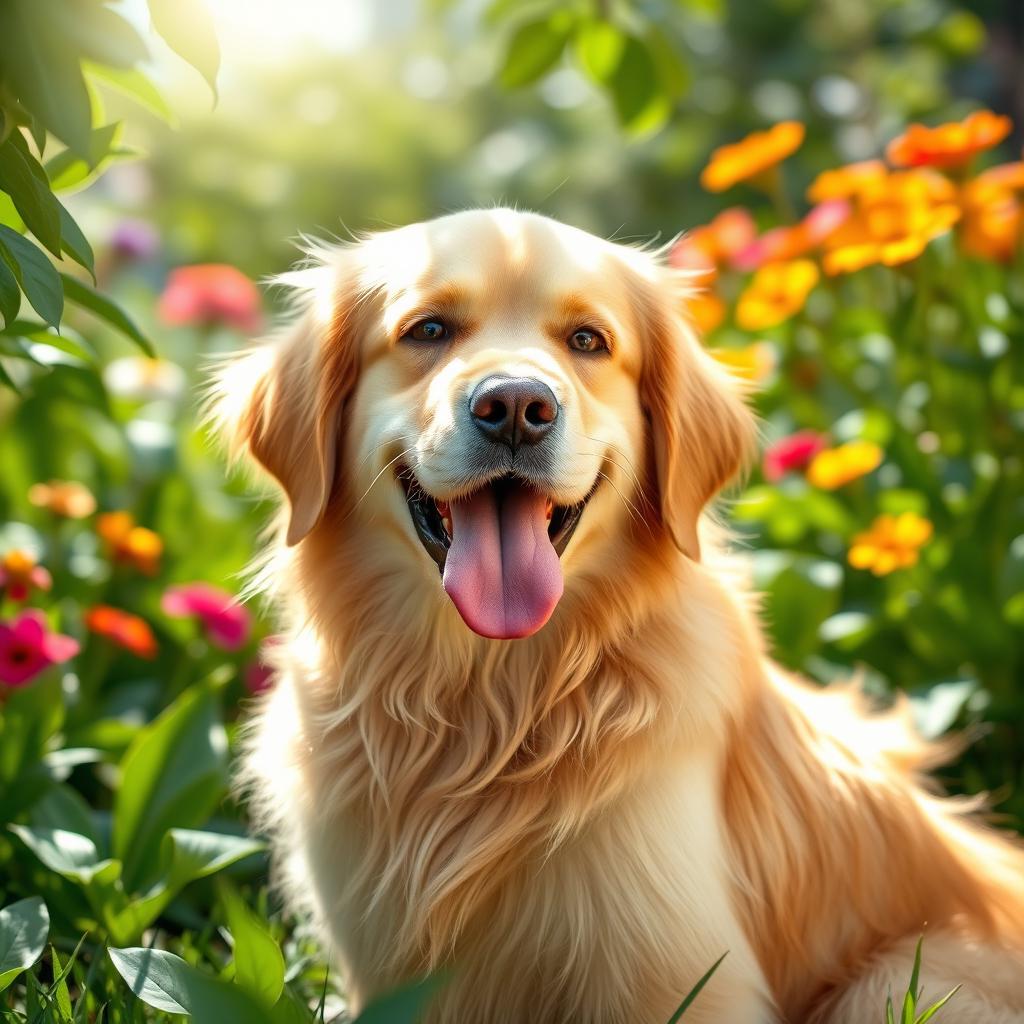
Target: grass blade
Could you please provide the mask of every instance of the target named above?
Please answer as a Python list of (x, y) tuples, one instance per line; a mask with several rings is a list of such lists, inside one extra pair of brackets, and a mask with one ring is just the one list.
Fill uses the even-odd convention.
[(728, 950), (710, 968), (693, 987), (668, 1022), (668, 1024), (677, 1024), (687, 1009), (691, 1006), (728, 954)]

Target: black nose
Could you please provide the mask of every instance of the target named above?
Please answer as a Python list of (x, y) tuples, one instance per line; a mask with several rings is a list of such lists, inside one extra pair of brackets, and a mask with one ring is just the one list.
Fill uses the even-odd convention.
[(549, 387), (537, 379), (492, 376), (484, 379), (477, 385), (470, 396), (469, 409), (475, 425), (489, 440), (515, 448), (522, 444), (533, 445), (541, 441), (555, 424), (559, 411), (557, 399)]

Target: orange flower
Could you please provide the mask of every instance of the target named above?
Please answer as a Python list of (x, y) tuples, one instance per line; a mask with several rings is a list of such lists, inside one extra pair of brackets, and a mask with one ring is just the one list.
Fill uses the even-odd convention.
[(965, 250), (973, 255), (996, 262), (1012, 263), (1024, 236), (1024, 205), (1016, 192), (1024, 189), (1024, 163), (1016, 162), (991, 168), (965, 184), (961, 191), (964, 218), (961, 227), (961, 236)]
[(852, 210), (851, 204), (844, 200), (833, 200), (816, 205), (798, 224), (773, 228), (754, 240), (735, 255), (732, 262), (735, 268), (741, 270), (754, 270), (768, 263), (796, 259), (814, 251), (836, 232), (850, 217)]
[(869, 160), (826, 171), (818, 175), (807, 191), (807, 199), (814, 203), (823, 203), (831, 200), (848, 199), (855, 197), (865, 185), (884, 179), (888, 172), (881, 160)]
[(740, 296), (736, 312), (737, 324), (747, 330), (756, 331), (778, 325), (802, 309), (808, 296), (819, 280), (819, 273), (816, 265), (810, 260), (795, 260), (768, 264), (757, 271), (751, 282)]
[(52, 585), (52, 579), (49, 572), (38, 564), (34, 556), (29, 552), (15, 549), (7, 552), (0, 560), (0, 597), (5, 590), (8, 597), (15, 602), (25, 601), (34, 589), (49, 591)]
[(775, 367), (775, 358), (772, 346), (764, 342), (758, 342), (741, 348), (719, 348), (709, 349), (710, 354), (733, 374), (742, 380), (757, 382), (766, 378)]
[(919, 556), (919, 550), (933, 535), (933, 527), (930, 521), (913, 513), (907, 512), (897, 516), (883, 515), (877, 517), (869, 529), (855, 536), (848, 555), (849, 565), (859, 569), (868, 569), (876, 576), (886, 575), (900, 568), (906, 568), (917, 563)]
[(91, 492), (79, 482), (52, 480), (48, 483), (36, 483), (29, 489), (28, 496), (30, 503), (38, 507), (45, 508), (55, 515), (66, 518), (86, 518), (96, 510), (96, 501)]
[(701, 185), (710, 192), (721, 192), (742, 181), (756, 177), (779, 163), (798, 149), (802, 143), (805, 135), (805, 128), (800, 122), (786, 121), (777, 124), (767, 131), (753, 133), (736, 143), (720, 147), (713, 152), (710, 161), (701, 174)]
[(843, 444), (837, 447), (823, 450), (815, 456), (808, 467), (807, 478), (812, 485), (827, 490), (834, 490), (871, 472), (881, 464), (884, 452), (874, 441), (858, 440)]
[(694, 294), (687, 300), (686, 310), (701, 334), (708, 334), (715, 330), (724, 320), (726, 316), (726, 304), (716, 293), (708, 291)]
[(932, 128), (919, 124), (913, 124), (901, 135), (891, 141), (885, 153), (892, 164), (905, 167), (931, 166), (942, 168), (949, 168), (961, 166), (979, 153), (996, 145), (1008, 136), (1013, 126), (1010, 118), (985, 110), (970, 113), (962, 122), (951, 122)]
[(148, 575), (155, 575), (158, 571), (164, 545), (159, 535), (149, 529), (136, 525), (132, 515), (124, 510), (101, 515), (97, 521), (97, 533), (105, 541), (112, 558), (117, 561), (129, 564), (138, 570)]
[(140, 617), (106, 605), (98, 605), (88, 610), (85, 616), (85, 625), (92, 632), (109, 640), (139, 657), (150, 660), (154, 658), (158, 651), (157, 641), (148, 623)]
[(916, 170), (890, 173), (881, 178), (865, 178), (858, 188), (854, 215), (829, 237), (826, 243), (828, 250), (823, 259), (823, 267), (829, 275), (851, 272), (876, 263), (892, 266), (912, 260), (921, 254), (932, 239), (949, 230), (961, 215), (954, 186), (950, 181), (931, 171)]
[(711, 282), (720, 266), (731, 263), (736, 253), (751, 243), (756, 236), (756, 225), (749, 211), (741, 207), (732, 207), (721, 212), (708, 224), (697, 227), (680, 238), (673, 247), (669, 255), (669, 262), (673, 267), (700, 272), (696, 276), (698, 281)]

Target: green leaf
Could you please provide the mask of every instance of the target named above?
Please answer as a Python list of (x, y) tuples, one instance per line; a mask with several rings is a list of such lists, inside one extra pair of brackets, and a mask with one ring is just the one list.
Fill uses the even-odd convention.
[(173, 828), (164, 839), (162, 861), (169, 865), (168, 878), (171, 885), (179, 889), (189, 882), (215, 873), (245, 858), (265, 851), (265, 844), (249, 837), (209, 831)]
[(886, 1004), (886, 1024), (896, 1024), (894, 1008), (891, 996), (888, 996)]
[(962, 986), (958, 985), (917, 1018), (916, 1024), (926, 1024), (930, 1020), (958, 993)]
[(197, 1024), (223, 1024), (227, 1021), (243, 1021), (247, 1024), (270, 1024), (270, 1014), (260, 1003), (241, 988), (205, 975), (174, 954), (162, 950), (133, 947), (107, 949), (112, 962), (133, 993), (146, 1004), (164, 1012), (190, 1015)]
[(593, 19), (586, 22), (580, 26), (575, 35), (575, 47), (579, 62), (588, 75), (600, 84), (606, 83), (619, 65), (625, 47), (626, 37), (616, 26), (606, 21)]
[(499, 77), (500, 84), (507, 89), (523, 87), (537, 80), (553, 67), (563, 52), (568, 36), (568, 25), (565, 20), (549, 17), (528, 22), (518, 27), (511, 37)]
[(80, 4), (75, 6), (74, 17), (67, 20), (66, 28), (72, 38), (77, 50), (83, 58), (120, 69), (127, 69), (148, 58), (148, 52), (145, 42), (131, 23), (118, 13), (98, 4)]
[(374, 1001), (359, 1015), (354, 1024), (417, 1024), (429, 1002), (446, 982), (444, 974), (434, 974), (412, 985), (388, 994)]
[(17, 281), (31, 305), (47, 324), (58, 327), (63, 312), (64, 294), (60, 276), (48, 259), (36, 246), (23, 236), (4, 225), (0, 225), (0, 254)]
[(59, 1024), (71, 1024), (72, 1018), (72, 1008), (66, 980), (66, 970), (62, 965), (56, 948), (51, 944), (51, 963), (55, 978), (50, 987), (49, 993)]
[(40, 897), (36, 896), (16, 902), (0, 910), (0, 992), (4, 991), (18, 975), (32, 966), (44, 950), (49, 930), (49, 915), (45, 904)]
[(3, 318), (5, 325), (12, 323), (17, 317), (21, 299), (17, 280), (14, 274), (5, 261), (0, 260), (0, 314)]
[(226, 912), (228, 927), (234, 942), (235, 981), (269, 1006), (273, 1006), (281, 995), (284, 984), (285, 964), (280, 948), (258, 916), (252, 912), (234, 888), (223, 881), (218, 890)]
[(46, 867), (65, 878), (87, 887), (96, 874), (107, 869), (110, 861), (100, 860), (94, 842), (86, 836), (60, 829), (12, 825), (8, 827)]
[(87, 154), (92, 120), (90, 100), (80, 65), (80, 55), (66, 36), (67, 22), (73, 20), (72, 15), (54, 16), (50, 5), (33, 0), (6, 0), (0, 6), (0, 61), (8, 88), (23, 106), (46, 128), (82, 157)]
[(91, 130), (88, 152), (82, 157), (69, 149), (62, 151), (46, 162), (45, 169), (54, 192), (83, 187), (99, 176), (108, 161), (129, 152), (117, 146), (121, 131), (121, 122), (113, 122)]
[(153, 82), (139, 69), (119, 69), (97, 64), (86, 63), (86, 72), (89, 77), (100, 80), (138, 103), (172, 127), (176, 125), (177, 120), (171, 108)]
[(677, 1024), (687, 1010), (693, 1003), (729, 953), (725, 952), (695, 984), (668, 1022), (668, 1024)]
[(171, 48), (175, 52), (202, 74), (217, 98), (217, 78), (220, 62), (220, 52), (213, 21), (202, 0), (148, 0), (150, 13), (154, 27)]
[(90, 244), (78, 225), (65, 207), (57, 201), (59, 210), (61, 229), (61, 248), (81, 266), (88, 271), (95, 283), (94, 255)]
[(923, 936), (917, 942), (910, 983), (903, 1003), (901, 1024), (914, 1024), (916, 1002), (919, 992), (919, 982), (921, 963)]
[(20, 216), (39, 241), (56, 256), (61, 256), (61, 222), (59, 206), (50, 189), (45, 170), (30, 152), (20, 132), (15, 131), (0, 148), (0, 187), (10, 195)]
[(131, 319), (113, 300), (91, 288), (80, 280), (65, 274), (61, 274), (65, 294), (69, 300), (89, 310), (116, 328), (141, 348), (145, 354), (155, 358), (156, 353), (151, 343)]
[(226, 788), (226, 738), (213, 688), (209, 684), (195, 686), (183, 694), (156, 719), (138, 733), (120, 764), (121, 784), (115, 795), (112, 843), (113, 854), (125, 862), (125, 884), (130, 890), (140, 884), (145, 874), (158, 864), (158, 853), (165, 833), (171, 828), (196, 826), (203, 823), (219, 802)]
[(653, 131), (661, 126), (668, 118), (671, 108), (668, 98), (662, 90), (659, 73), (653, 57), (646, 43), (636, 36), (627, 36), (621, 57), (609, 82), (615, 108), (619, 121), (626, 129), (635, 134)]
[(99, 841), (95, 818), (89, 805), (76, 789), (67, 784), (59, 783), (52, 786), (43, 797), (34, 804), (30, 812), (30, 824), (36, 828), (65, 829), (90, 839), (98, 847)]

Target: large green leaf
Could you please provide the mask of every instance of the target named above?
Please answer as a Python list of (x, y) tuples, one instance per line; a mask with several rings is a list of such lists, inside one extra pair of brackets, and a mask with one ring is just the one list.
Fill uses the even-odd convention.
[(90, 3), (75, 5), (74, 16), (66, 21), (66, 29), (76, 48), (83, 58), (120, 69), (128, 69), (147, 59), (148, 55), (146, 44), (133, 25), (118, 13), (105, 6)]
[(602, 84), (606, 83), (619, 64), (625, 45), (626, 37), (619, 28), (607, 21), (595, 18), (584, 23), (577, 31), (574, 39), (577, 57), (584, 70), (596, 81)]
[(109, 160), (129, 152), (118, 145), (122, 129), (121, 122), (114, 122), (91, 129), (88, 151), (83, 157), (70, 150), (65, 150), (46, 160), (45, 169), (54, 192), (83, 187), (91, 183), (102, 171)]
[(190, 1015), (197, 1024), (224, 1024), (229, 1021), (250, 1024), (270, 1024), (271, 1019), (267, 1010), (253, 997), (241, 988), (205, 975), (174, 954), (162, 950), (132, 947), (128, 948), (112, 948), (108, 950), (112, 962), (133, 993), (146, 1004), (164, 1012)]
[(59, 325), (63, 313), (64, 295), (60, 275), (49, 260), (31, 241), (4, 225), (0, 225), (0, 256), (14, 276), (32, 307), (43, 318), (44, 322), (54, 327)]
[(220, 801), (226, 789), (227, 744), (215, 692), (210, 684), (199, 684), (184, 693), (152, 723), (140, 731), (120, 763), (121, 782), (115, 796), (112, 847), (114, 855), (125, 862), (125, 883), (129, 890), (136, 889), (158, 864), (160, 845), (170, 828), (190, 828), (202, 824)]
[(154, 27), (172, 49), (201, 73), (216, 96), (217, 92), (217, 76), (220, 64), (220, 52), (214, 24), (202, 0), (149, 0), (149, 8)]
[(564, 18), (548, 17), (527, 22), (516, 29), (509, 42), (499, 80), (504, 88), (518, 88), (534, 82), (552, 68), (563, 52), (568, 36), (569, 25)]
[(0, 314), (3, 318), (5, 325), (12, 323), (17, 317), (20, 306), (20, 289), (14, 274), (5, 261), (0, 261)]
[(81, 266), (86, 269), (95, 281), (94, 256), (90, 243), (74, 219), (65, 207), (58, 201), (61, 229), (61, 249), (69, 255)]
[(20, 973), (32, 966), (44, 950), (49, 928), (49, 915), (45, 904), (40, 897), (31, 897), (12, 904), (0, 911), (0, 992), (4, 991)]
[(9, 829), (21, 840), (46, 867), (65, 878), (83, 885), (88, 886), (97, 873), (106, 870), (110, 862), (100, 860), (94, 842), (86, 836), (56, 828), (10, 825)]
[(65, 295), (71, 301), (89, 310), (113, 326), (135, 343), (149, 356), (156, 356), (152, 345), (130, 317), (111, 299), (91, 288), (83, 282), (66, 274), (61, 274)]
[(252, 912), (235, 889), (223, 882), (218, 889), (226, 912), (227, 922), (234, 944), (233, 949), (236, 981), (268, 1006), (273, 1006), (281, 995), (284, 984), (285, 962), (279, 946), (258, 916)]
[(621, 57), (608, 83), (611, 90), (616, 112), (622, 125), (630, 131), (637, 134), (654, 130), (662, 125), (670, 114), (671, 104), (662, 87), (659, 72), (654, 57), (645, 41), (635, 36), (627, 36)]
[(21, 133), (15, 130), (0, 148), (0, 187), (10, 195), (20, 216), (39, 241), (56, 256), (61, 256), (61, 222), (59, 205), (50, 188), (46, 173), (42, 166), (30, 152)]
[(87, 156), (91, 123), (91, 103), (80, 65), (80, 55), (65, 33), (75, 14), (69, 10), (54, 12), (52, 5), (40, 3), (36, 0), (5, 0), (0, 5), (0, 64), (3, 68), (8, 88), (25, 108), (46, 128), (82, 157)]

